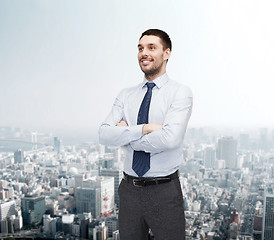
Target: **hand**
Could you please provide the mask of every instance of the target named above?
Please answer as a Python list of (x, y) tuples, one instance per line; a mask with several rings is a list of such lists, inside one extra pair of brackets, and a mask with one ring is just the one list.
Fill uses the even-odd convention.
[(157, 124), (151, 123), (149, 124), (144, 124), (142, 129), (142, 133), (143, 135), (148, 134), (155, 131), (161, 130), (163, 126), (162, 124)]
[(126, 126), (127, 128), (128, 125), (126, 121), (121, 120), (121, 121), (116, 124), (116, 126)]

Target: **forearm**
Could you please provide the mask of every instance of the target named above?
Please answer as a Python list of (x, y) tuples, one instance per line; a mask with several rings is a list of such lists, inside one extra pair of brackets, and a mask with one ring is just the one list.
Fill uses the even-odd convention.
[(121, 146), (126, 145), (133, 141), (140, 139), (142, 135), (142, 129), (143, 125), (139, 125), (128, 127), (130, 126), (111, 126), (110, 124), (104, 123), (100, 126), (99, 133), (99, 143), (104, 145), (115, 146)]
[(142, 134), (145, 135), (156, 131), (161, 130), (163, 126), (162, 124), (157, 124), (152, 123), (148, 124), (144, 124), (142, 130)]
[(150, 133), (142, 136), (140, 139), (132, 141), (130, 144), (133, 149), (137, 151), (143, 151), (151, 153), (159, 153), (163, 151), (166, 151), (179, 147), (183, 140), (185, 134), (186, 128), (186, 124), (185, 126), (181, 125), (182, 126), (173, 126), (172, 128), (169, 126), (164, 126), (161, 130)]

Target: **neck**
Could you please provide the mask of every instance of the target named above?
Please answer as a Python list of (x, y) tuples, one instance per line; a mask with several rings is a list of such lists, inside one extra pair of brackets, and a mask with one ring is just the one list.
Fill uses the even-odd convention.
[(145, 77), (148, 81), (152, 81), (161, 76), (165, 74), (167, 72), (165, 71), (155, 74), (147, 75), (145, 73)]

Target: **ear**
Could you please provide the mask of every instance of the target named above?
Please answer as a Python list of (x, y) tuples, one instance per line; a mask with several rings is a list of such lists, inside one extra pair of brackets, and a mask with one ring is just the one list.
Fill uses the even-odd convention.
[(171, 54), (171, 52), (169, 48), (168, 47), (165, 51), (164, 49), (164, 60), (168, 60), (170, 58)]

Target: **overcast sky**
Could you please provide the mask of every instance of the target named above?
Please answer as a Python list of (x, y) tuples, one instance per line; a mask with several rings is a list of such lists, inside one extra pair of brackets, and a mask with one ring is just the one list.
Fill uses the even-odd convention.
[(142, 32), (149, 28), (159, 28), (165, 30), (170, 36), (173, 43), (173, 51), (167, 70), (170, 77), (191, 87), (194, 97), (194, 107), (189, 127), (219, 126), (274, 127), (274, 33), (273, 29), (274, 17), (274, 0), (180, 0), (176, 1), (168, 0), (100, 0), (95, 1), (47, 0), (0, 0), (0, 126), (20, 127), (41, 131), (80, 133), (88, 135), (97, 131), (99, 125), (107, 115), (117, 94), (124, 88), (137, 84), (144, 78), (137, 61), (137, 48), (138, 40)]

